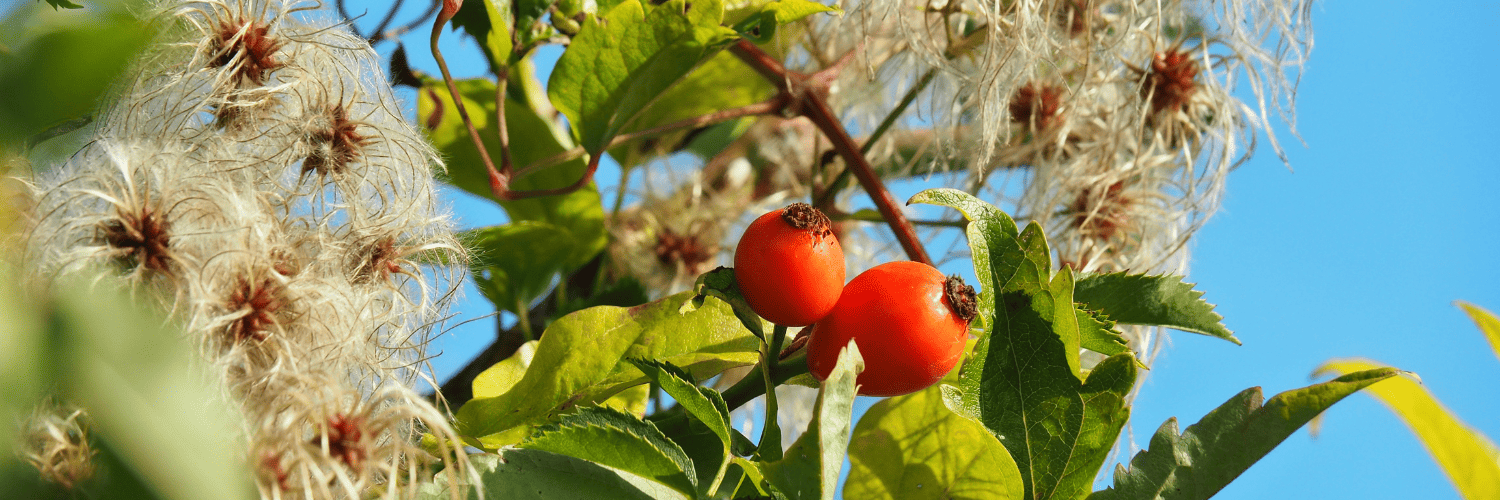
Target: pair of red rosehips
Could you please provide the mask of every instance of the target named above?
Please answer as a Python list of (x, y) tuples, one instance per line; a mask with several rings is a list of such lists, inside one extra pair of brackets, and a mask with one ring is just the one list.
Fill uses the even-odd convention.
[(807, 357), (811, 374), (823, 381), (833, 370), (839, 351), (852, 339), (858, 344), (866, 366), (857, 379), (862, 396), (896, 396), (921, 390), (941, 380), (961, 359), (975, 308), (974, 291), (956, 277), (947, 278), (930, 265), (908, 261), (884, 263), (861, 274), (845, 285), (844, 255), (827, 216), (809, 204), (799, 203), (765, 214), (750, 224), (735, 250), (734, 267), (741, 293), (755, 313), (781, 326), (811, 326)]

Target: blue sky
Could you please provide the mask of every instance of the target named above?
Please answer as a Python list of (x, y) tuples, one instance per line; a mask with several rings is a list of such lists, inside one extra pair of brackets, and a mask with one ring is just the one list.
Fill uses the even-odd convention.
[[(1224, 209), (1196, 236), (1190, 275), (1244, 343), (1243, 347), (1191, 334), (1175, 333), (1146, 381), (1133, 415), (1135, 440), (1143, 445), (1158, 425), (1175, 414), (1183, 428), (1240, 390), (1261, 385), (1268, 395), (1306, 385), (1312, 368), (1333, 357), (1366, 357), (1419, 373), (1427, 387), (1469, 424), (1492, 436), (1500, 436), (1500, 402), (1487, 382), (1500, 379), (1500, 361), (1453, 301), (1462, 299), (1500, 311), (1500, 211), (1493, 206), (1500, 174), (1493, 138), (1500, 133), (1500, 95), (1490, 90), (1500, 80), (1490, 48), (1500, 45), (1500, 4), (1489, 2), (1316, 2), (1313, 15), (1317, 42), (1298, 93), (1299, 128), (1305, 148), (1281, 128), (1294, 173), (1266, 149), (1230, 176)], [(1371, 398), (1356, 394), (1328, 411), (1317, 439), (1302, 429), (1226, 489), (1216, 498), (1458, 498), (1455, 490), (1402, 423)], [(441, 376), (453, 372), (492, 337), (493, 320), (481, 320), (449, 332), (433, 344), (444, 353), (434, 361)], [(484, 204), (460, 198), (455, 205), (466, 225), (498, 224), (504, 216)], [(444, 51), (460, 74), (478, 74), (477, 53), (446, 34)], [(426, 29), (417, 29), (410, 52), (415, 67), (436, 71), (425, 48)], [(493, 310), (474, 292), (457, 319), (473, 318)]]

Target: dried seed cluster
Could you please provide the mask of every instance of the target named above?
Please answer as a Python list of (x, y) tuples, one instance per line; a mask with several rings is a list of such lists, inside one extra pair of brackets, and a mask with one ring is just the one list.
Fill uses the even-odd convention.
[[(436, 458), (415, 444), (423, 432), (434, 434), (443, 446), (457, 441), (444, 415), (411, 389), (421, 377), (424, 344), (449, 303), (464, 269), (451, 263), (465, 261), (449, 215), (438, 202), (431, 170), (442, 165), (419, 131), (405, 121), (370, 45), (312, 5), (291, 1), (213, 0), (159, 5), (155, 14), (164, 28), (159, 44), (139, 61), (119, 96), (100, 110), (87, 145), (34, 183), (34, 222), (27, 239), (27, 258), (34, 279), (103, 271), (121, 274), (165, 303), (225, 381), (227, 399), (240, 408), (246, 422), (247, 462), (260, 465), (260, 487), (265, 498), (362, 498), (379, 493), (391, 497), (414, 496), (419, 471), (440, 460), (457, 464), (449, 471), (464, 471), (462, 452), (448, 448)], [(44, 465), (74, 461), (58, 452), (47, 455)]]

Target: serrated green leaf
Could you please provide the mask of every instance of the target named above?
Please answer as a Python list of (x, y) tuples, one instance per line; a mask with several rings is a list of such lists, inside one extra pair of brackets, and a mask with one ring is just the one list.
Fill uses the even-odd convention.
[(852, 407), (857, 388), (855, 383), (858, 373), (864, 369), (863, 359), (855, 342), (851, 342), (841, 350), (835, 367), (823, 383), (815, 406), (814, 417), (801, 437), (788, 449), (781, 460), (759, 464), (768, 481), (790, 499), (833, 499), (849, 442)]
[(588, 18), (568, 49), (559, 59), (548, 84), (548, 92), (554, 105), (567, 117), (582, 146), (592, 154), (599, 154), (631, 120), (672, 85), (734, 37), (734, 31), (720, 26), (724, 6), (717, 0), (673, 0), (656, 7), (643, 6), (638, 0), (628, 0), (619, 4), (602, 16)]
[[(1018, 240), (1019, 230), (1013, 220), (1001, 210), (965, 192), (950, 188), (935, 188), (920, 192), (909, 199), (908, 204), (932, 204), (954, 208), (963, 214), (970, 222), (964, 229), (970, 246), (974, 270), (981, 289), (978, 298), (979, 326), (985, 333), (992, 329), (997, 288), (988, 284), (1008, 281), (1024, 257)], [(998, 280), (994, 277), (996, 272), (1005, 278)]]
[(693, 290), (695, 294), (692, 300), (684, 306), (686, 310), (691, 307), (699, 307), (707, 297), (715, 297), (729, 304), (734, 312), (746, 329), (759, 338), (764, 339), (768, 326), (773, 326), (757, 315), (740, 292), (732, 268), (720, 267), (701, 275), (696, 281)]
[(1492, 312), (1473, 304), (1458, 300), (1457, 304), (1468, 315), (1485, 336), (1496, 356), (1500, 358), (1500, 320)]
[[(1500, 451), (1490, 439), (1458, 418), (1417, 381), (1408, 377), (1394, 377), (1367, 387), (1366, 392), (1393, 412), (1411, 429), (1465, 499), (1500, 498)], [(1329, 373), (1343, 375), (1381, 368), (1383, 364), (1361, 359), (1345, 359), (1326, 362), (1314, 372), (1314, 377)], [(1484, 312), (1470, 311), (1471, 315)]]
[(1346, 374), (1331, 381), (1278, 394), (1262, 406), (1262, 394), (1259, 387), (1248, 389), (1231, 398), (1179, 435), (1175, 418), (1167, 420), (1153, 437), (1149, 448), (1136, 454), (1128, 468), (1117, 468), (1112, 488), (1096, 492), (1090, 496), (1091, 500), (1122, 499), (1208, 499), (1312, 418), (1350, 394), (1398, 374), (1395, 368), (1383, 368)]
[[(543, 222), (568, 230), (575, 241), (572, 251), (568, 253), (566, 270), (574, 269), (586, 263), (602, 250), (608, 241), (600, 195), (593, 184), (568, 194), (501, 202), (493, 197), (489, 176), (444, 84), (439, 81), (424, 80), (424, 86), (418, 93), (418, 116), (428, 124), (428, 137), (447, 159), (446, 181), (468, 192), (499, 203), (506, 211), (512, 222), (525, 221)], [(509, 99), (505, 108), (512, 156), (516, 169), (572, 148), (571, 139), (551, 121), (543, 118), (524, 102)], [(495, 82), (485, 79), (467, 79), (456, 82), (472, 121), (489, 151), (495, 156), (500, 151), (495, 120)], [(587, 167), (582, 160), (577, 159), (543, 169), (513, 181), (510, 187), (516, 191), (558, 188), (570, 185), (582, 176)]]
[(1195, 290), (1179, 276), (1127, 274), (1123, 273), (1093, 274), (1080, 278), (1075, 289), (1076, 300), (1090, 309), (1102, 311), (1118, 323), (1162, 326), (1217, 337), (1239, 344), (1239, 340), (1222, 323), (1222, 316), (1213, 311), (1214, 306), (1201, 299), (1203, 292)]
[(460, 238), (473, 253), (475, 257), (471, 272), (474, 282), (484, 296), (498, 308), (517, 314), (527, 314), (531, 303), (550, 288), (554, 277), (566, 269), (570, 255), (576, 244), (570, 231), (550, 224), (532, 221), (520, 221), (511, 224), (474, 229), (461, 234)]
[[(484, 498), (514, 500), (550, 500), (564, 498), (591, 499), (652, 500), (686, 500), (692, 498), (650, 479), (581, 459), (535, 449), (505, 449), (494, 455), (474, 455), (469, 458), (471, 465), (479, 475), (478, 489), (461, 485), (468, 493), (468, 499), (478, 499), (478, 490), (483, 490)], [(449, 486), (439, 481), (423, 489), (421, 499), (426, 500), (446, 500), (451, 498)]]
[(1076, 308), (1076, 315), (1081, 337), (1081, 347), (1109, 356), (1131, 352), (1127, 341), (1119, 331), (1115, 329), (1115, 322), (1103, 313), (1081, 308)]
[(1024, 492), (1016, 464), (1003, 445), (980, 424), (956, 414), (945, 407), (941, 399), (941, 386), (934, 386), (916, 393), (888, 399), (877, 403), (868, 410), (854, 429), (849, 448), (851, 469), (844, 486), (845, 498), (907, 500), (965, 498), (1004, 499), (1021, 499)]
[(599, 407), (581, 407), (577, 412), (564, 416), (555, 424), (545, 426), (519, 447), (541, 450), (579, 458), (651, 479), (690, 496), (695, 495), (697, 490), (697, 477), (692, 462), (678, 445), (670, 440), (652, 424), (620, 411)]
[(471, 400), (457, 412), (458, 432), (492, 448), (488, 436), (549, 417), (578, 404), (601, 401), (630, 386), (641, 384), (646, 378), (626, 358), (656, 359), (670, 362), (699, 377), (714, 375), (730, 367), (749, 365), (756, 361), (759, 341), (739, 324), (727, 305), (715, 298), (689, 313), (680, 313), (681, 305), (690, 299), (692, 292), (685, 292), (633, 308), (602, 306), (575, 312), (552, 323), (541, 337), (530, 366), (520, 380), (506, 392), (498, 396)]
[[(1050, 252), (1040, 226), (1033, 222), (1017, 234), (1012, 223), (999, 210), (960, 192), (931, 190), (920, 194), (912, 201), (937, 203), (958, 208), (973, 220), (966, 229), (976, 256), (976, 272), (983, 290), (999, 291), (991, 301), (980, 306), (989, 308), (993, 321), (974, 348), (974, 355), (962, 368), (957, 385), (941, 385), (942, 401), (956, 413), (977, 420), (1003, 444), (1018, 467), (1026, 499), (1075, 498), (1087, 492), (1094, 472), (1106, 457), (1129, 413), (1123, 403), (1136, 377), (1136, 364), (1128, 351), (1109, 357), (1083, 380), (1078, 356), (1084, 332), (1099, 326), (1090, 315), (1080, 315), (1073, 298), (1073, 274), (1068, 267), (1052, 274)], [(982, 221), (989, 221), (984, 231), (973, 231)]]
[(665, 362), (632, 358), (628, 360), (644, 373), (647, 378), (656, 383), (694, 418), (703, 424), (720, 439), (727, 450), (731, 446), (730, 421), (727, 406), (717, 392), (710, 388), (697, 386), (690, 374), (676, 366)]

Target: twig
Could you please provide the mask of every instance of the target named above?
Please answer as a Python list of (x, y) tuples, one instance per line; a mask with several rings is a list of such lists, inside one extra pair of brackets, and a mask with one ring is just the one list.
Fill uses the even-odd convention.
[(823, 74), (803, 75), (788, 71), (778, 62), (748, 40), (740, 40), (731, 46), (731, 51), (779, 88), (791, 101), (787, 109), (809, 118), (829, 140), (859, 181), (891, 228), (910, 259), (931, 265), (932, 261), (918, 239), (913, 227), (899, 208), (898, 203), (886, 188), (851, 137), (847, 133), (829, 107), (823, 94), (827, 90), (815, 87), (832, 76)]
[(451, 96), (468, 131), (490, 176), (492, 192), (497, 199), (508, 199), (508, 179), (497, 170), (487, 151), (477, 130), (472, 123), (459, 92), (438, 46), (442, 28), (453, 16), (457, 12), (460, 2), (445, 0), (443, 8), (433, 26), (430, 42), (431, 49), (448, 88)]

